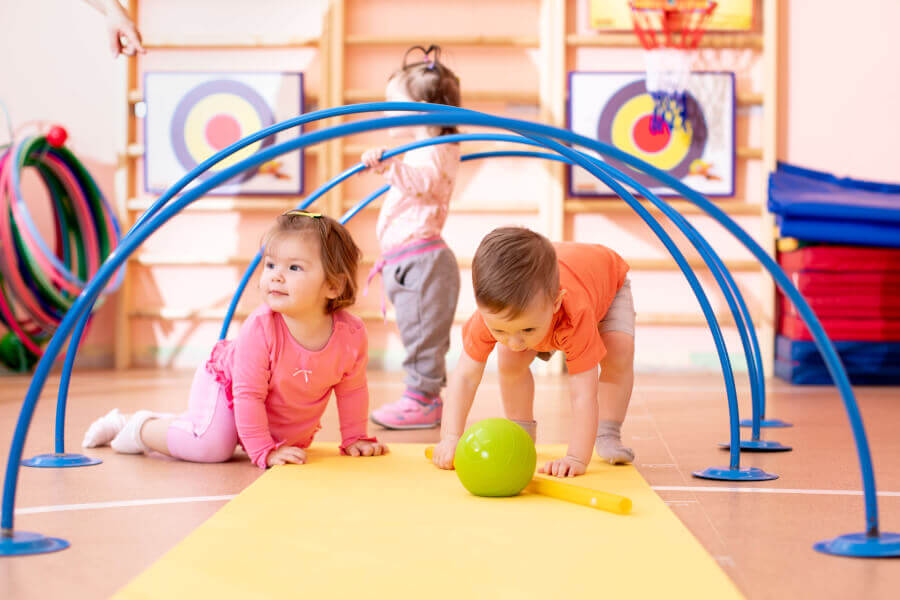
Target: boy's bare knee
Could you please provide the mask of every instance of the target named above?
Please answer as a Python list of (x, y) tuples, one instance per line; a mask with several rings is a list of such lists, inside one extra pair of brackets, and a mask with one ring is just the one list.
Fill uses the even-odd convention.
[(633, 370), (634, 356), (634, 341), (633, 337), (623, 332), (611, 331), (601, 335), (608, 352), (601, 362), (601, 370), (609, 375), (614, 373), (626, 375)]
[(620, 353), (609, 353), (600, 363), (602, 376), (610, 377), (615, 376), (625, 376), (633, 372), (633, 360), (634, 356), (633, 351), (629, 353), (624, 352)]

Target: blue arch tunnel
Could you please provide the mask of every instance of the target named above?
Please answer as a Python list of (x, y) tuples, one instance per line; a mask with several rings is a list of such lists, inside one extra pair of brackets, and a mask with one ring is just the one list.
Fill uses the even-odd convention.
[[(672, 255), (694, 292), (709, 325), (720, 361), (728, 398), (731, 436), (730, 466), (706, 470), (706, 475), (716, 479), (756, 480), (762, 478), (760, 469), (740, 468), (737, 402), (733, 373), (724, 339), (706, 294), (679, 248), (656, 220), (625, 186), (632, 188), (658, 208), (684, 233), (708, 266), (725, 297), (739, 331), (749, 371), (754, 416), (753, 439), (759, 441), (759, 418), (766, 397), (759, 346), (750, 314), (731, 275), (713, 249), (683, 217), (632, 178), (599, 159), (578, 150), (576, 146), (619, 161), (649, 175), (687, 199), (727, 229), (762, 264), (792, 303), (809, 329), (840, 393), (852, 430), (859, 460), (865, 503), (865, 531), (849, 534), (815, 545), (817, 551), (856, 556), (900, 556), (900, 535), (880, 532), (874, 474), (868, 442), (859, 409), (840, 359), (815, 314), (775, 261), (723, 211), (695, 191), (660, 170), (616, 148), (565, 130), (527, 121), (498, 117), (464, 109), (430, 104), (385, 102), (353, 105), (313, 112), (275, 125), (250, 136), (221, 151), (191, 171), (163, 195), (136, 222), (66, 314), (37, 365), (16, 424), (7, 463), (0, 520), (0, 555), (42, 552), (58, 549), (53, 543), (66, 541), (14, 530), (13, 519), (18, 473), (24, 445), (38, 399), (50, 370), (70, 334), (71, 340), (64, 365), (57, 406), (56, 451), (64, 452), (63, 432), (66, 394), (78, 345), (93, 304), (130, 255), (152, 234), (185, 207), (234, 176), (285, 153), (347, 135), (396, 127), (431, 125), (448, 126), (465, 125), (505, 130), (518, 135), (476, 134), (443, 137), (434, 143), (476, 140), (506, 141), (540, 147), (548, 152), (492, 152), (469, 155), (466, 160), (499, 156), (526, 156), (566, 162), (585, 169), (609, 187), (639, 215)], [(405, 116), (382, 117), (324, 128), (266, 148), (202, 181), (180, 194), (197, 176), (239, 149), (288, 128), (331, 117), (384, 111), (416, 113)], [(298, 208), (306, 208), (329, 189), (365, 167), (355, 165), (312, 194)], [(239, 288), (222, 329), (224, 335), (240, 294), (255, 266), (252, 262)], [(351, 209), (341, 220), (348, 220), (387, 188), (382, 188)], [(385, 156), (399, 154), (418, 146), (411, 144), (388, 151)]]

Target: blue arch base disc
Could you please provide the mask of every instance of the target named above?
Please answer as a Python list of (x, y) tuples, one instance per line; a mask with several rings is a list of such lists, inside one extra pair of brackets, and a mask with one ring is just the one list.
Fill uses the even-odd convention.
[(20, 531), (13, 532), (11, 536), (5, 535), (0, 535), (0, 556), (14, 556), (54, 552), (68, 548), (70, 545), (68, 541), (62, 539), (47, 537), (37, 533)]
[[(784, 428), (793, 427), (793, 424), (777, 419), (762, 419), (760, 422), (760, 427), (767, 428)], [(752, 419), (744, 419), (739, 422), (741, 427), (751, 428), (753, 425)]]
[(760, 469), (753, 467), (745, 467), (736, 469), (732, 469), (727, 467), (711, 467), (701, 471), (696, 471), (691, 474), (696, 477), (706, 479), (728, 481), (760, 481), (777, 479), (778, 475), (768, 473)]
[(894, 533), (882, 533), (877, 536), (869, 536), (863, 532), (844, 535), (814, 544), (813, 548), (822, 553), (840, 556), (867, 558), (881, 558), (900, 557), (900, 534)]
[(22, 460), (21, 464), (25, 466), (41, 468), (55, 468), (70, 467), (91, 466), (103, 463), (101, 459), (89, 457), (84, 455), (67, 453), (61, 454), (52, 453), (37, 455), (29, 459)]
[[(783, 445), (779, 442), (771, 440), (740, 440), (740, 448), (742, 451), (757, 452), (782, 452), (791, 451), (792, 447)], [(720, 443), (719, 446), (723, 449), (730, 449), (730, 443)]]

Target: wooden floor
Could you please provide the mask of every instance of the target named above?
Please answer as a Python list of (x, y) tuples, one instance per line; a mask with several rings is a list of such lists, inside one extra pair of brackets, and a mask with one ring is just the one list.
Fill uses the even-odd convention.
[[(825, 556), (812, 550), (813, 542), (865, 528), (858, 463), (842, 403), (832, 387), (791, 387), (779, 381), (769, 382), (769, 415), (795, 423), (795, 428), (764, 430), (764, 436), (794, 447), (793, 453), (743, 454), (741, 463), (781, 475), (776, 481), (728, 485), (693, 478), (690, 472), (710, 466), (727, 466), (729, 456), (715, 445), (728, 439), (727, 416), (722, 379), (716, 375), (639, 375), (623, 437), (637, 452), (637, 468), (750, 599), (836, 598), (894, 599), (900, 597), (900, 559), (865, 560)], [(72, 469), (22, 469), (18, 485), (16, 528), (68, 539), (72, 547), (54, 554), (0, 559), (0, 598), (18, 600), (57, 597), (70, 599), (107, 597), (167, 551), (262, 473), (245, 460), (215, 466), (180, 463), (161, 458), (124, 456), (102, 449), (89, 452), (105, 460), (101, 466)], [(77, 451), (86, 426), (92, 419), (116, 406), (128, 412), (141, 407), (177, 412), (183, 408), (192, 373), (186, 372), (131, 371), (77, 373), (70, 394), (67, 450)], [(900, 388), (856, 388), (875, 463), (882, 529), (900, 533)], [(538, 442), (564, 442), (569, 419), (566, 381), (558, 376), (537, 378)], [(12, 433), (29, 378), (7, 376), (0, 378), (0, 464), (5, 465)], [(50, 451), (57, 379), (50, 379), (27, 440), (25, 456)], [(371, 373), (370, 384), (374, 406), (394, 400), (401, 391), (401, 374)], [(488, 375), (473, 409), (472, 420), (501, 415), (496, 379)], [(396, 443), (437, 441), (438, 431), (386, 432), (374, 429), (383, 440)], [(339, 439), (333, 405), (326, 414), (319, 441)], [(741, 384), (742, 413), (748, 408), (748, 388)]]

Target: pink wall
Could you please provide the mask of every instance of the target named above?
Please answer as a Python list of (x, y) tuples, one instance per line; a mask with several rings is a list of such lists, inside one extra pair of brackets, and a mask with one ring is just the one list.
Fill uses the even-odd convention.
[(782, 53), (779, 63), (783, 90), (780, 105), (779, 158), (787, 162), (859, 178), (900, 183), (900, 156), (897, 146), (900, 135), (900, 36), (896, 30), (900, 19), (900, 3), (893, 0), (866, 0), (856, 3), (838, 0), (796, 1), (782, 3)]

